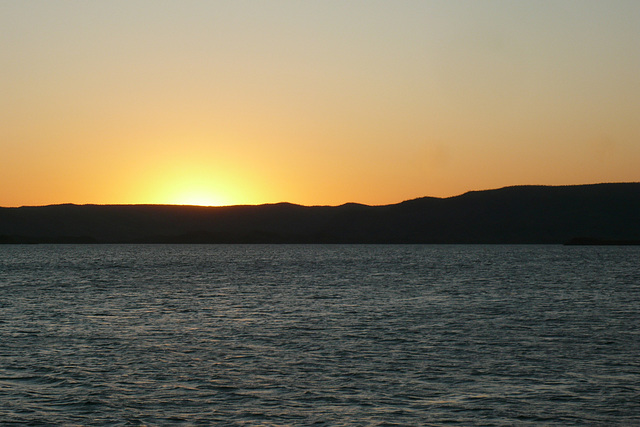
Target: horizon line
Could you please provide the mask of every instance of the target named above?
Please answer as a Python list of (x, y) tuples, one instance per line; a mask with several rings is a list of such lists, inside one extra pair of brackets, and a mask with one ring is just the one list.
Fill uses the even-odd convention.
[(553, 187), (555, 188), (589, 186), (631, 184), (640, 184), (640, 181), (628, 181), (624, 182), (601, 182), (585, 184), (562, 184), (558, 185), (540, 184), (520, 184), (477, 190), (470, 190), (451, 196), (440, 197), (436, 196), (421, 196), (393, 203), (381, 204), (369, 204), (357, 202), (349, 202), (333, 205), (325, 205), (321, 204), (307, 205), (291, 202), (284, 201), (276, 202), (269, 202), (254, 204), (207, 205), (191, 204), (153, 203), (81, 203), (67, 202), (38, 205), (6, 206), (0, 206), (1, 209), (9, 209), (32, 208), (60, 206), (147, 206), (170, 207), (211, 208), (253, 207), (281, 205), (290, 205), (302, 207), (339, 207), (349, 205), (357, 205), (371, 207), (379, 207), (390, 206), (422, 199), (436, 199), (445, 200), (460, 197), (472, 193), (504, 190), (510, 188), (535, 187)]

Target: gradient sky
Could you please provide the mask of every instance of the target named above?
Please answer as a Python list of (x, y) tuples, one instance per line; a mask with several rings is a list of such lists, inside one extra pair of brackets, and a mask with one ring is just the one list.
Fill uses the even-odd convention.
[(254, 204), (286, 201), (308, 205), (336, 205), (351, 201), (369, 204), (388, 204), (423, 196), (452, 196), (468, 191), (522, 184), (564, 185), (603, 182), (640, 181), (640, 1), (590, 0), (482, 1), (330, 1), (187, 1), (136, 0), (82, 1), (0, 1), (0, 207), (65, 203), (153, 203)]

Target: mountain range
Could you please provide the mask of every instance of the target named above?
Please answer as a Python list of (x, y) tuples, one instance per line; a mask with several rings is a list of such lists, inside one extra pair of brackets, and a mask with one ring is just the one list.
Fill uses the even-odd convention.
[(640, 242), (640, 183), (608, 183), (602, 184), (567, 186), (515, 186), (492, 190), (474, 191), (450, 198), (425, 197), (390, 205), (374, 206), (350, 203), (339, 206), (304, 206), (287, 203), (217, 207), (166, 205), (82, 205), (66, 204), (34, 207), (0, 208), (0, 243), (434, 243), (470, 243), (547, 244), (569, 243), (580, 244), (615, 244)]

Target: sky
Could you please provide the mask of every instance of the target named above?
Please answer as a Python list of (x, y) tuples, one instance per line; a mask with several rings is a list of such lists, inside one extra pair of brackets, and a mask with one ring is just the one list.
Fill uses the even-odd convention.
[(542, 0), (531, 1), (463, 0), (336, 1), (332, 0), (206, 1), (185, 0), (31, 1), (0, 0), (0, 207), (58, 204), (193, 204), (220, 205), (289, 202), (307, 205), (337, 205), (349, 202), (382, 205), (425, 196), (449, 197), (469, 191), (527, 184), (556, 185), (640, 181), (640, 1)]

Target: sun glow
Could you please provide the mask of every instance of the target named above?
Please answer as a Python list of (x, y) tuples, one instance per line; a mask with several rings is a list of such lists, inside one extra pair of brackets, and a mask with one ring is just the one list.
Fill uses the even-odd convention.
[(194, 189), (192, 190), (188, 190), (178, 195), (170, 201), (171, 204), (203, 206), (220, 206), (229, 205), (230, 203), (222, 197), (200, 189)]
[(195, 164), (190, 167), (181, 165), (180, 167), (170, 168), (161, 168), (155, 173), (150, 173), (141, 192), (150, 203), (157, 204), (191, 205), (202, 206), (224, 206), (236, 204), (237, 193), (230, 184), (230, 179), (222, 174), (217, 174)]

